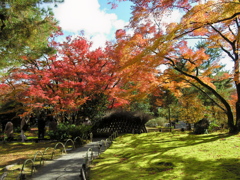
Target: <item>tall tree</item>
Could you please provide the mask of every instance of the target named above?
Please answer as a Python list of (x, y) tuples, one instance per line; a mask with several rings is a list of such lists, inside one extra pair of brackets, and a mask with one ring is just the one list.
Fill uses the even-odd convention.
[(32, 59), (36, 59), (40, 58), (44, 54), (49, 54), (53, 53), (53, 49), (48, 46), (48, 39), (52, 33), (56, 32), (61, 29), (57, 26), (57, 22), (54, 18), (51, 9), (40, 8), (39, 3), (42, 1), (36, 0), (4, 0), (0, 2), (0, 40), (0, 68), (2, 69), (9, 66), (18, 64), (22, 64), (25, 60), (21, 58), (26, 56)]
[[(88, 41), (83, 37), (73, 38), (67, 37), (67, 41), (62, 43), (52, 42), (52, 46), (57, 50), (57, 54), (47, 57), (32, 61), (26, 57), (26, 61), (30, 62), (22, 67), (16, 68), (11, 71), (11, 75), (8, 77), (8, 82), (13, 82), (13, 87), (20, 83), (28, 87), (23, 92), (26, 97), (21, 99), (25, 105), (34, 107), (42, 107), (45, 105), (49, 105), (54, 108), (55, 112), (68, 111), (81, 111), (83, 116), (89, 109), (84, 104), (88, 105), (95, 109), (99, 108), (96, 103), (106, 106), (106, 98), (110, 101), (117, 98), (115, 97), (117, 92), (121, 90), (117, 85), (118, 79), (117, 80), (115, 71), (117, 63), (110, 58), (105, 50), (100, 48), (99, 49), (91, 50), (92, 43)], [(123, 104), (128, 102), (118, 96), (115, 103)]]
[[(230, 133), (234, 133), (239, 132), (240, 128), (240, 77), (239, 66), (240, 62), (239, 55), (240, 19), (239, 20), (240, 10), (240, 2), (237, 0), (228, 0), (208, 1), (194, 0), (174, 0), (170, 1), (166, 0), (156, 0), (152, 1), (142, 0), (130, 0), (133, 2), (131, 23), (129, 27), (134, 30), (134, 34), (126, 38), (124, 48), (122, 42), (117, 46), (133, 51), (126, 62), (125, 55), (122, 57), (122, 61), (125, 62), (125, 67), (129, 68), (134, 64), (140, 64), (145, 61), (145, 66), (154, 67), (158, 67), (162, 64), (169, 66), (183, 75), (186, 80), (199, 84), (213, 94), (221, 102), (222, 110), (227, 114)], [(234, 70), (233, 75), (238, 98), (235, 105), (236, 111), (236, 118), (235, 122), (232, 108), (228, 101), (218, 92), (209, 75), (213, 73), (214, 69), (220, 67), (218, 62), (213, 62), (211, 66), (203, 71), (199, 67), (204, 64), (209, 57), (203, 48), (196, 50), (189, 47), (186, 40), (190, 38), (195, 39), (204, 38), (212, 48), (220, 48), (234, 63)], [(179, 23), (170, 23), (162, 21), (165, 17), (175, 11), (180, 11), (183, 15)], [(142, 36), (142, 41), (138, 43), (131, 37)], [(231, 74), (224, 77), (231, 78)], [(171, 71), (165, 71), (166, 73)]]

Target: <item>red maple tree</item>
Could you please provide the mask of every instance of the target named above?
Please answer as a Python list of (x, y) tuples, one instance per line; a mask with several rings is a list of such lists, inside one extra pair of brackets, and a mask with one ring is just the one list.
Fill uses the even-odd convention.
[(128, 102), (125, 100), (116, 96), (117, 91), (121, 91), (118, 85), (117, 73), (115, 71), (117, 66), (117, 62), (111, 58), (110, 53), (107, 52), (107, 48), (103, 49), (99, 48), (91, 51), (91, 42), (87, 41), (84, 37), (79, 37), (75, 38), (67, 37), (67, 41), (62, 43), (58, 43), (52, 40), (51, 45), (54, 46), (57, 51), (55, 55), (32, 61), (25, 57), (28, 62), (24, 67), (16, 68), (11, 71), (11, 75), (9, 78), (14, 79), (16, 83), (21, 83), (27, 85), (28, 89), (24, 91), (25, 99), (25, 104), (37, 105), (37, 107), (41, 107), (47, 104), (53, 107), (57, 111), (76, 110), (87, 101), (92, 99), (98, 94), (104, 94), (108, 97), (109, 101), (114, 99), (115, 104), (121, 105)]

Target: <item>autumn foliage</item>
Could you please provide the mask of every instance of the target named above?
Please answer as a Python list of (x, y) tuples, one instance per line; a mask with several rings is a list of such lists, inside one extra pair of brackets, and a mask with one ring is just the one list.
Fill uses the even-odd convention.
[(42, 107), (45, 104), (53, 106), (55, 110), (72, 110), (78, 108), (97, 94), (106, 94), (109, 99), (114, 99), (114, 95), (113, 91), (117, 91), (116, 80), (114, 70), (116, 65), (115, 61), (110, 59), (105, 51), (101, 49), (90, 50), (92, 44), (85, 39), (86, 38), (81, 37), (74, 39), (68, 37), (66, 42), (59, 44), (55, 42), (52, 43), (57, 50), (57, 54), (39, 60), (33, 61), (20, 68), (15, 68), (11, 73), (11, 78), (16, 86), (16, 82), (20, 82), (28, 87), (24, 92), (25, 100), (25, 104)]
[[(208, 1), (196, 0), (195, 1), (189, 0), (158, 0), (154, 1), (140, 0), (129, 0), (133, 3), (132, 10), (132, 15), (129, 27), (135, 33), (118, 37), (123, 37), (118, 43), (118, 47), (125, 53), (121, 61), (125, 63), (124, 67), (134, 69), (135, 64), (142, 64), (155, 69), (164, 65), (166, 70), (158, 75), (160, 84), (165, 83), (171, 79), (167, 80), (172, 70), (177, 71), (182, 78), (182, 81), (178, 81), (171, 89), (175, 94), (176, 91), (179, 95), (179, 83), (187, 83), (197, 87), (207, 94), (211, 93), (215, 99), (215, 103), (227, 115), (230, 132), (237, 132), (240, 128), (240, 85), (239, 66), (240, 62), (239, 55), (239, 13), (240, 2), (236, 0), (229, 1), (229, 0)], [(219, 48), (234, 64), (234, 73), (221, 77), (227, 79), (232, 77), (236, 85), (237, 99), (235, 103), (236, 113), (236, 119), (235, 123), (232, 106), (232, 101), (225, 97), (214, 84), (215, 79), (211, 76), (215, 69), (222, 68), (219, 62), (220, 58), (213, 62), (208, 67), (204, 65), (209, 61), (210, 57), (206, 52), (206, 48), (201, 48), (197, 49), (189, 45), (189, 39), (194, 39), (195, 42), (204, 39), (209, 48)], [(180, 15), (179, 19), (174, 22), (163, 20), (176, 12)], [(113, 5), (117, 1), (112, 1)]]
[[(231, 133), (239, 132), (240, 128), (240, 81), (239, 66), (240, 62), (239, 55), (240, 3), (236, 0), (220, 0), (216, 1), (188, 0), (129, 0), (133, 3), (132, 10), (132, 15), (129, 26), (125, 29), (116, 30), (116, 44), (107, 42), (105, 48), (92, 49), (90, 42), (83, 37), (74, 38), (68, 37), (64, 43), (58, 43), (52, 40), (49, 47), (55, 48), (57, 54), (36, 59), (26, 56), (21, 57), (26, 63), (23, 67), (12, 69), (10, 76), (3, 82), (14, 89), (17, 84), (22, 101), (28, 106), (37, 106), (41, 107), (47, 104), (58, 110), (64, 111), (77, 109), (100, 95), (107, 97), (108, 108), (118, 107), (127, 108), (132, 100), (141, 99), (154, 96), (158, 93), (169, 91), (174, 94), (181, 106), (192, 108), (190, 111), (201, 112), (199, 111), (209, 112), (209, 106), (216, 108), (226, 115)], [(220, 61), (233, 60), (233, 72), (222, 71), (223, 67)], [(198, 90), (197, 97), (193, 94), (189, 95), (185, 92), (189, 87)], [(174, 21), (165, 21), (176, 12), (181, 16)], [(209, 52), (216, 49), (229, 58), (219, 55), (215, 57)], [(191, 40), (204, 43), (197, 47), (191, 44)], [(231, 90), (233, 83), (235, 87), (234, 91), (224, 91), (222, 87), (227, 87)], [(164, 103), (163, 96), (155, 101)], [(181, 116), (186, 117), (188, 112), (181, 112)], [(190, 119), (201, 118), (195, 114)], [(212, 103), (207, 103), (202, 99), (209, 99)], [(116, 8), (116, 1), (112, 1), (113, 7)], [(196, 111), (190, 106), (194, 104)], [(202, 102), (197, 105), (198, 99)]]

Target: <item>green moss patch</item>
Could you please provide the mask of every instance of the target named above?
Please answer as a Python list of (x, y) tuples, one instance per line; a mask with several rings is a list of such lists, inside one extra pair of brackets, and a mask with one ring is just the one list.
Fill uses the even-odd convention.
[(93, 166), (90, 173), (91, 179), (98, 180), (115, 180), (117, 179), (132, 180), (136, 179), (141, 180), (169, 180), (167, 179), (185, 180), (202, 179), (200, 180), (225, 179), (232, 180), (240, 178), (240, 135), (229, 136), (228, 134), (220, 134), (190, 135), (186, 133), (180, 133), (176, 134), (168, 133), (152, 132), (150, 133), (140, 134), (136, 135), (128, 134), (117, 138), (109, 149), (106, 150), (98, 159), (94, 160)]

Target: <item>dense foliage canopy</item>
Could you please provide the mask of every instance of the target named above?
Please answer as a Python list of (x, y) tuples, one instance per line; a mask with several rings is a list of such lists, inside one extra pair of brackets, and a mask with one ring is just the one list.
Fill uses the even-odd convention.
[[(163, 64), (168, 67), (164, 72), (160, 72), (164, 77), (160, 75), (162, 83), (163, 78), (170, 88), (171, 84), (176, 95), (179, 95), (179, 86), (184, 86), (184, 84), (199, 85), (203, 91), (213, 94), (215, 98), (219, 100), (219, 105), (226, 114), (228, 118), (228, 124), (230, 128), (230, 132), (237, 132), (240, 128), (240, 83), (239, 66), (240, 62), (239, 55), (239, 32), (240, 26), (239, 13), (240, 2), (237, 0), (219, 0), (217, 1), (211, 0), (203, 2), (202, 0), (184, 0), (186, 1), (174, 0), (170, 1), (166, 0), (156, 0), (152, 1), (142, 0), (130, 0), (133, 2), (131, 23), (128, 27), (134, 31), (134, 35), (127, 35), (125, 30), (119, 30), (117, 34), (118, 42), (117, 47), (121, 47), (119, 52), (124, 52), (121, 61), (125, 63), (124, 67), (130, 68), (137, 64), (143, 64), (149, 67), (156, 68)], [(234, 110), (231, 106), (230, 102), (221, 94), (213, 83), (214, 79), (209, 75), (214, 74), (214, 70), (221, 67), (218, 61), (211, 62), (211, 66), (201, 68), (210, 58), (204, 47), (197, 49), (192, 48), (189, 44), (189, 39), (205, 39), (209, 48), (219, 48), (234, 64), (234, 70), (232, 74), (226, 74), (220, 77), (223, 79), (233, 78), (235, 84), (237, 97), (235, 104), (236, 112), (236, 116), (232, 115)], [(167, 22), (163, 19), (177, 11), (183, 15), (178, 22)], [(166, 80), (166, 77), (172, 77), (177, 71), (184, 81), (179, 82)], [(234, 123), (234, 116), (236, 120)]]
[(20, 0), (5, 0), (0, 2), (0, 61), (0, 67), (3, 68), (13, 65), (22, 64), (24, 61), (23, 56), (27, 56), (31, 60), (40, 58), (44, 54), (54, 53), (53, 49), (48, 46), (48, 39), (50, 35), (60, 29), (57, 25), (57, 21), (55, 20), (51, 9), (40, 8), (39, 3), (42, 1), (36, 0), (30, 0), (26, 1)]
[[(138, 108), (137, 104), (145, 103), (143, 107), (147, 107), (150, 102), (156, 115), (158, 108), (176, 109), (174, 116), (188, 121), (195, 122), (205, 114), (209, 114), (217, 120), (223, 112), (228, 120), (228, 125), (232, 134), (240, 131), (240, 80), (239, 67), (240, 61), (239, 56), (240, 4), (239, 0), (209, 0), (205, 1), (199, 0), (155, 0), (151, 1), (145, 0), (129, 0), (133, 3), (131, 20), (128, 28), (116, 30), (116, 44), (107, 42), (106, 47), (93, 50), (89, 41), (82, 36), (75, 38), (67, 37), (66, 41), (61, 43), (48, 39), (51, 34), (59, 29), (50, 11), (41, 9), (35, 4), (39, 1), (32, 0), (24, 4), (20, 1), (9, 1), (7, 6), (2, 5), (0, 10), (1, 20), (1, 27), (0, 36), (5, 38), (0, 45), (1, 61), (2, 67), (17, 62), (24, 62), (24, 66), (11, 68), (10, 75), (5, 77), (1, 86), (2, 92), (1, 97), (16, 100), (24, 104), (27, 111), (47, 105), (58, 111), (77, 111), (83, 114), (90, 113), (97, 109), (102, 111), (101, 107), (110, 108), (119, 107), (127, 109)], [(176, 12), (182, 15), (176, 23), (163, 20)], [(232, 72), (224, 70), (224, 66), (220, 62), (225, 61), (226, 63), (231, 60), (234, 65)], [(192, 40), (199, 43), (191, 45)]]

